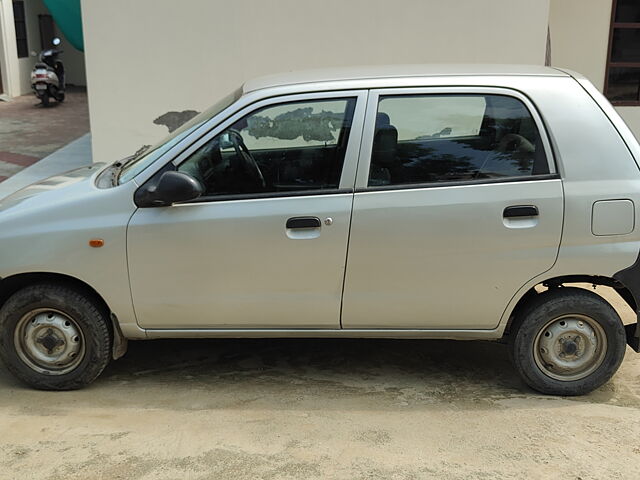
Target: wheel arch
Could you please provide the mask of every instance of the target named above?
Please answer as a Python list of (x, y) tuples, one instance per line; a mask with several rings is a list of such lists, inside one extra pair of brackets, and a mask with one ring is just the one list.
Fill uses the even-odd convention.
[[(634, 312), (638, 312), (637, 302), (632, 290), (619, 279), (612, 277), (598, 275), (581, 274), (567, 275), (548, 278), (535, 284), (522, 294), (509, 314), (507, 318), (507, 322), (502, 336), (508, 336), (513, 322), (525, 306), (534, 298), (541, 293), (537, 290), (542, 287), (549, 289), (559, 288), (567, 284), (582, 283), (590, 284), (594, 286), (604, 286), (611, 287), (630, 307)], [(598, 292), (594, 292), (603, 298)]]
[(50, 283), (58, 285), (65, 285), (82, 292), (93, 298), (108, 314), (111, 320), (110, 331), (113, 342), (113, 348), (112, 355), (114, 359), (120, 358), (126, 353), (127, 345), (127, 341), (122, 333), (117, 319), (112, 310), (102, 296), (92, 286), (77, 278), (66, 274), (51, 272), (30, 272), (16, 274), (0, 279), (0, 308), (2, 308), (8, 299), (16, 292), (26, 287), (44, 283)]

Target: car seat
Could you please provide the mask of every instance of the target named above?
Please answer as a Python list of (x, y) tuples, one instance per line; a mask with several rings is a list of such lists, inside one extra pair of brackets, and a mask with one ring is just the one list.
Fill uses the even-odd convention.
[(390, 118), (388, 114), (379, 111), (376, 117), (376, 121), (374, 137), (373, 141), (369, 179), (369, 184), (373, 186), (390, 184), (392, 180), (392, 172), (397, 162), (398, 131), (390, 122)]

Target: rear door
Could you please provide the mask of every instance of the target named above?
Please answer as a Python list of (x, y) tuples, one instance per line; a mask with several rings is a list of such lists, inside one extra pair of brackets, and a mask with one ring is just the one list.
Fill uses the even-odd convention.
[(560, 243), (563, 215), (563, 192), (540, 117), (526, 97), (512, 90), (488, 88), (433, 88), (429, 89), (381, 90), (370, 93), (355, 194), (342, 313), (342, 326), (348, 328), (490, 329), (496, 327), (508, 302), (522, 285), (554, 264)]

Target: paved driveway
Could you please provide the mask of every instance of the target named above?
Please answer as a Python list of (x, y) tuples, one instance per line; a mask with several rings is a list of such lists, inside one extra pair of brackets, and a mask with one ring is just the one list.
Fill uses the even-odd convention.
[(40, 106), (34, 96), (30, 95), (19, 97), (9, 102), (0, 102), (0, 182), (29, 166), (77, 138), (89, 132), (89, 119), (86, 90), (73, 88), (67, 94), (65, 102), (59, 105), (54, 102), (50, 108), (44, 108)]
[[(640, 474), (640, 356), (628, 349), (624, 364), (614, 380), (591, 395), (577, 398), (545, 397), (526, 389), (513, 370), (504, 345), (484, 342), (289, 339), (285, 340), (226, 340), (133, 342), (126, 357), (112, 364), (91, 388), (76, 392), (48, 393), (25, 389), (0, 368), (0, 478), (103, 479), (487, 479), (638, 479)], [(629, 322), (634, 314), (617, 301)]]

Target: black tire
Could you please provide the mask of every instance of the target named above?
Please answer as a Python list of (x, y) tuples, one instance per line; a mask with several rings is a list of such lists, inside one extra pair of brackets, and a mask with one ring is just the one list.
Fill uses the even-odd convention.
[[(112, 340), (109, 315), (105, 308), (89, 294), (64, 285), (41, 284), (24, 288), (12, 295), (0, 310), (0, 357), (10, 372), (29, 386), (43, 390), (72, 390), (81, 388), (93, 382), (110, 362)], [(82, 349), (67, 373), (61, 371), (48, 374), (38, 371), (39, 365), (32, 367), (24, 358), (25, 354), (20, 355), (18, 349), (25, 351), (27, 347), (17, 347), (15, 335), (19, 325), (26, 325), (29, 329), (29, 322), (24, 320), (34, 311), (47, 311), (47, 309), (61, 313), (60, 318), (72, 318), (73, 326), (79, 334), (74, 340), (81, 338)]]
[[(622, 363), (626, 348), (626, 337), (622, 321), (611, 305), (598, 295), (584, 289), (571, 287), (562, 287), (543, 292), (532, 299), (515, 320), (509, 339), (511, 356), (516, 368), (523, 379), (531, 388), (545, 394), (568, 396), (582, 395), (592, 391), (609, 381)], [(599, 331), (602, 346), (606, 345), (606, 350), (602, 349), (591, 367), (594, 371), (584, 370), (584, 378), (570, 379), (554, 378), (542, 368), (547, 368), (550, 373), (554, 368), (553, 363), (541, 367), (538, 362), (545, 363), (540, 354), (534, 354), (537, 345), (541, 352), (546, 352), (542, 343), (542, 336), (554, 337), (553, 333), (548, 332), (566, 318), (571, 322), (572, 314), (593, 323), (593, 331)], [(566, 342), (562, 335), (556, 335), (558, 342)], [(560, 356), (566, 355), (565, 351), (561, 350)], [(575, 342), (571, 349), (580, 344)], [(565, 343), (557, 343), (553, 345), (565, 345)]]
[(45, 107), (49, 107), (50, 103), (50, 99), (48, 94), (46, 93), (44, 93), (41, 98), (41, 102), (44, 108)]

